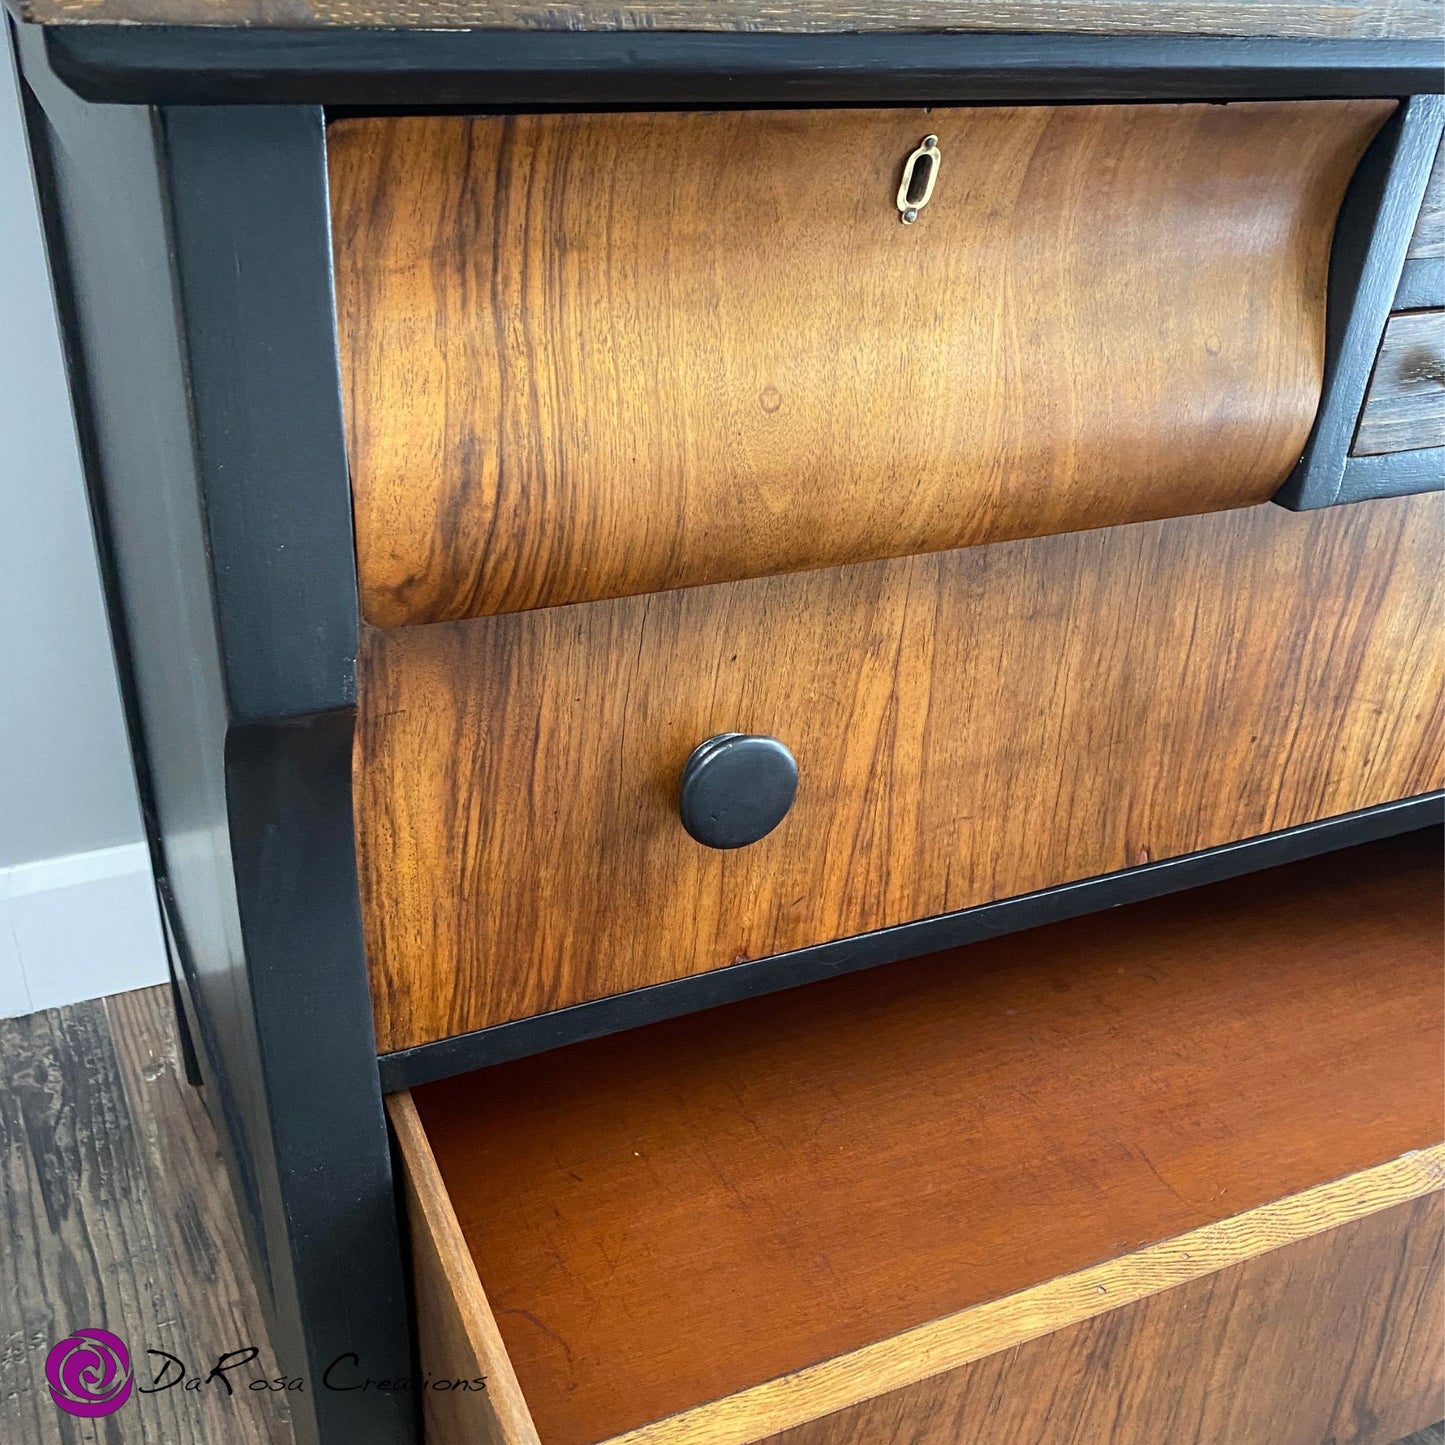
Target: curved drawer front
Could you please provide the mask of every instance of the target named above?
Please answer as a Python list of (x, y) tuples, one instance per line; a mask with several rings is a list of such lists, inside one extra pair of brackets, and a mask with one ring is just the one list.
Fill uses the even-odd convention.
[[(1338, 205), (1353, 168), (1393, 101), (915, 110), (389, 118), (339, 121), (329, 129), (339, 312), (364, 612), (375, 625), (458, 619), (1241, 506), (1268, 498), (1298, 457), (1314, 417), (1321, 380), (1327, 258)], [(927, 136), (937, 136), (933, 193), (910, 225), (897, 204), (905, 162)]]
[[(508, 616), (363, 633), (354, 801), (378, 1046), (387, 1052), (656, 983), (1183, 854), (1428, 791), (1442, 785), (1441, 547), (1445, 500), (1437, 494), (1296, 514), (1271, 506)], [(693, 841), (679, 816), (679, 782), (698, 743), (725, 732), (778, 738), (797, 760), (797, 799), (777, 826), (752, 845), (720, 850)]]

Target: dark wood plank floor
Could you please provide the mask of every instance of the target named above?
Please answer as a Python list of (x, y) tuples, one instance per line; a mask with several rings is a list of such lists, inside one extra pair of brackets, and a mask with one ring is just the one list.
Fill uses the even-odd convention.
[[(165, 1351), (186, 1362), (192, 1376), (204, 1376), (221, 1352), (255, 1344), (261, 1355), (247, 1374), (277, 1374), (244, 1256), (241, 1231), (209, 1119), (181, 1073), (167, 989), (158, 987), (0, 1023), (0, 1445), (293, 1445), (283, 1395), (209, 1387), (135, 1394), (116, 1414), (93, 1421), (60, 1413), (50, 1399), (43, 1366), (51, 1346), (77, 1328), (104, 1328), (128, 1341), (143, 1384), (160, 1361), (145, 1350)], [(1400, 1445), (1445, 1445), (1445, 1427), (1436, 1426)]]
[(140, 1384), (149, 1384), (165, 1361), (144, 1351), (165, 1351), (186, 1362), (190, 1376), (204, 1376), (223, 1352), (255, 1344), (261, 1354), (246, 1374), (276, 1374), (214, 1133), (198, 1096), (181, 1075), (167, 989), (158, 987), (0, 1023), (0, 1445), (292, 1445), (284, 1396), (241, 1389), (231, 1396), (218, 1382), (198, 1390), (176, 1387), (133, 1396), (117, 1413), (90, 1421), (63, 1414), (50, 1399), (44, 1367), (51, 1346), (77, 1328), (103, 1328), (127, 1341)]

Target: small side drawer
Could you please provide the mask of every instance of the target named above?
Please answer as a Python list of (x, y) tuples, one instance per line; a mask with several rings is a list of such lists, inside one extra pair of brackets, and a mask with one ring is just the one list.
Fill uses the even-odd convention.
[(1436, 153), (1407, 253), (1407, 261), (1445, 259), (1445, 146), (1441, 146)]
[[(1445, 309), (1394, 313), (1386, 325), (1352, 449), (1352, 455), (1376, 455), (1445, 446)], [(1445, 455), (1440, 462), (1445, 470)]]
[(1151, 1444), (1185, 1438), (1241, 1445), (1386, 1445), (1438, 1418), (1444, 1338), (1439, 1244), (1442, 1216), (1440, 861), (1437, 834), (1398, 839), (1223, 885), (662, 1024), (430, 1085), (388, 1101), (407, 1177), (428, 1445), (952, 1445)]
[[(1298, 459), (1316, 412), (1322, 381), (1327, 260), (1342, 193), (1364, 149), (1396, 103), (1362, 100), (1260, 103), (344, 119), (329, 127), (337, 296), (363, 614), (376, 626), (432, 622), (615, 597), (1239, 506), (1268, 499)], [(909, 225), (898, 205), (905, 164), (930, 139), (932, 193)]]

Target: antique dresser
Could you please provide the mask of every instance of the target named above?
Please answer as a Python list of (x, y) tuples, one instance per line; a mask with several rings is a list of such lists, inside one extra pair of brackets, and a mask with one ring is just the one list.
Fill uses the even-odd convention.
[(1441, 862), (1445, 228), (1440, 4), (742, 0), (21, 0), (10, 18), (188, 1062), (224, 1135), (281, 1373), (306, 1380), (294, 1402), (301, 1445), (953, 1445), (1391, 1442), (1443, 1415)]

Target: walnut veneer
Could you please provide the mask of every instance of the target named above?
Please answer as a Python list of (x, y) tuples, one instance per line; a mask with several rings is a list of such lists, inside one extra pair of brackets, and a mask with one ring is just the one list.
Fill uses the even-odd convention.
[[(1341, 194), (1393, 101), (1320, 102), (344, 119), (329, 128), (338, 307), (364, 615), (377, 625), (425, 622), (645, 592), (1264, 502), (1297, 462), (1319, 403), (1327, 262)], [(895, 202), (903, 160), (931, 132), (942, 156), (932, 199), (913, 225), (901, 225)]]
[[(387, 1051), (670, 979), (1205, 848), (1431, 790), (1445, 782), (1440, 562), (1445, 499), (1435, 494), (1296, 515), (1271, 506), (641, 597), (414, 628), (365, 631), (359, 660), (355, 816), (378, 1043)], [(687, 754), (709, 735), (732, 730), (776, 735), (797, 754), (801, 786), (788, 818), (762, 842), (725, 854), (691, 842), (677, 818), (677, 786)]]

